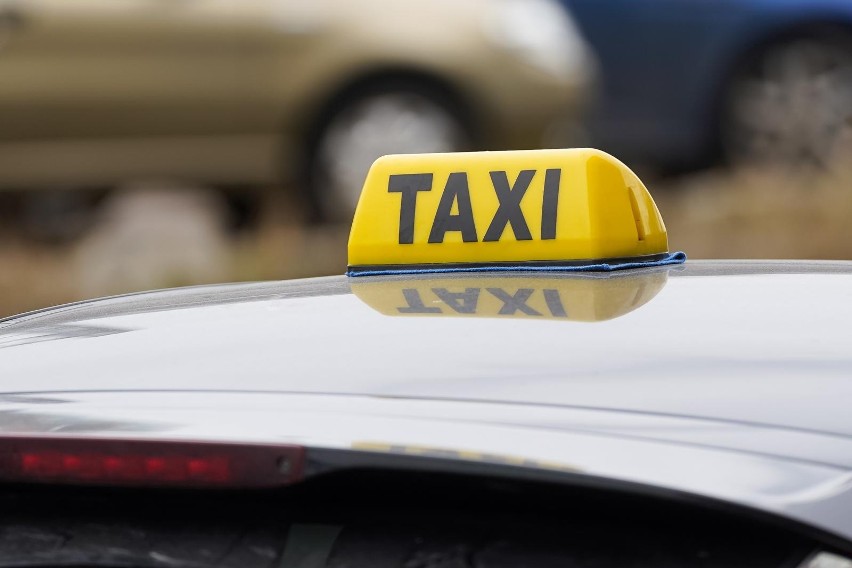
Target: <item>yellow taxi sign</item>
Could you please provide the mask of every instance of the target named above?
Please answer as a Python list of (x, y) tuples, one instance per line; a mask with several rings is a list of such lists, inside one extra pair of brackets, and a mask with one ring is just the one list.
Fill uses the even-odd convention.
[(669, 251), (664, 221), (646, 188), (632, 171), (612, 156), (594, 149), (551, 150), (407, 155), (384, 156), (374, 163), (366, 180), (353, 222), (349, 242), (349, 274), (394, 272), (403, 267), (426, 269), (432, 267), (454, 268), (539, 266), (548, 267), (665, 257)]
[(610, 320), (625, 315), (650, 301), (666, 285), (669, 268), (660, 267), (636, 272), (626, 272), (596, 276), (589, 274), (565, 274), (542, 276), (511, 275), (497, 276), (478, 274), (468, 275), (429, 275), (402, 278), (354, 279), (351, 283), (352, 292), (363, 302), (384, 315), (400, 317), (443, 317), (466, 318), (529, 319), (593, 322)]

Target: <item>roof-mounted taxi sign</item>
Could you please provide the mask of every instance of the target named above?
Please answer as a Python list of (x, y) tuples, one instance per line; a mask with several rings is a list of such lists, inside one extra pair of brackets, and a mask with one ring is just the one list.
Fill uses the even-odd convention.
[(621, 268), (679, 263), (685, 260), (683, 253), (669, 253), (665, 226), (653, 199), (637, 176), (621, 162), (606, 153), (592, 149), (549, 150), (403, 155), (382, 156), (370, 169), (356, 211), (349, 239), (349, 276), (447, 272), (612, 270)]

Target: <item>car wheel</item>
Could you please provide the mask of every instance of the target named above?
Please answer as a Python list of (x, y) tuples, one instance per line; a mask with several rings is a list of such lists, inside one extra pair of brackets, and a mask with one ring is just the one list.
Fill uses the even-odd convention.
[(350, 99), (335, 109), (320, 129), (312, 152), (308, 186), (316, 218), (323, 221), (349, 221), (358, 201), (365, 177), (371, 165), (377, 158), (388, 154), (450, 152), (468, 149), (471, 137), (458, 112), (441, 95), (424, 90), (401, 87), (375, 89)]
[(803, 38), (774, 45), (762, 51), (741, 67), (730, 83), (722, 123), (722, 146), (728, 160), (735, 164), (807, 164), (824, 165), (835, 151), (839, 136), (852, 111), (852, 41)]

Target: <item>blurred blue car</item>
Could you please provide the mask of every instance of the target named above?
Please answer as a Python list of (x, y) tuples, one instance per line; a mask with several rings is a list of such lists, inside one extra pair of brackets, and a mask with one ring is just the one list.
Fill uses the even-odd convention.
[(852, 0), (561, 0), (573, 13), (583, 32), (598, 52), (602, 74), (600, 97), (588, 126), (593, 142), (603, 149), (637, 162), (671, 169), (708, 165), (722, 161), (823, 161), (836, 150), (837, 137), (852, 112)]

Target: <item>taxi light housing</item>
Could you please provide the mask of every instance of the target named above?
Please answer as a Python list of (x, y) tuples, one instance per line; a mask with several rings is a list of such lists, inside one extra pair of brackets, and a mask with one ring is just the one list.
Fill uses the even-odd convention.
[(211, 488), (257, 488), (282, 486), (301, 480), (305, 450), (299, 446), (195, 442), (100, 439), (6, 437), (0, 439), (0, 482), (12, 482), (115, 486)]
[(349, 275), (379, 274), (403, 268), (430, 271), (467, 270), (566, 269), (583, 266), (604, 270), (650, 262), (679, 263), (686, 257), (668, 258), (668, 236), (662, 218), (646, 187), (628, 167), (603, 151), (580, 149), (404, 155), (380, 157), (370, 169), (355, 214), (349, 238)]

